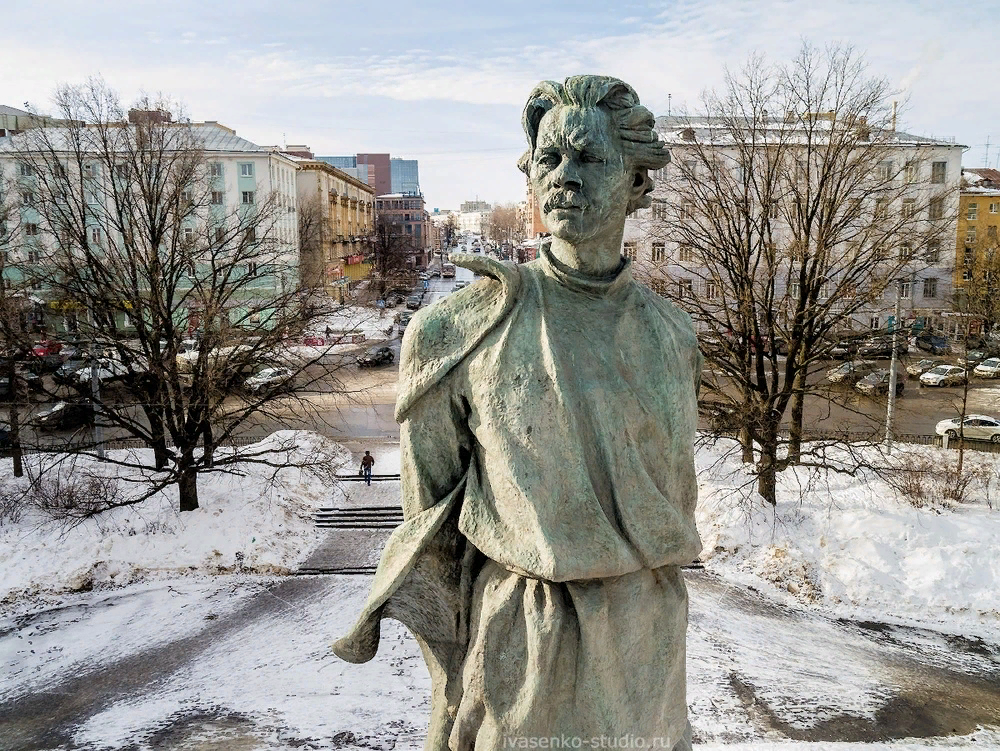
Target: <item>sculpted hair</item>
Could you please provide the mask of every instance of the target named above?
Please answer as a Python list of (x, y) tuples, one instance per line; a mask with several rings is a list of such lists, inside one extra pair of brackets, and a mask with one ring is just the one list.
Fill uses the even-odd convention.
[(592, 75), (580, 75), (567, 78), (563, 84), (552, 81), (543, 81), (534, 88), (528, 98), (522, 117), (522, 124), (530, 147), (518, 161), (518, 167), (529, 177), (532, 157), (536, 146), (539, 125), (545, 113), (556, 107), (600, 108), (607, 111), (620, 138), (627, 167), (640, 174), (644, 184), (643, 196), (630, 202), (628, 212), (650, 206), (654, 184), (647, 171), (661, 169), (669, 163), (670, 155), (655, 131), (653, 114), (639, 103), (638, 96), (632, 87), (617, 78)]

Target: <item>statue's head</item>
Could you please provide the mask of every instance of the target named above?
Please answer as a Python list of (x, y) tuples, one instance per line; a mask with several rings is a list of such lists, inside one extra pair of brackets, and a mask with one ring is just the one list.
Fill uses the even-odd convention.
[(538, 84), (531, 93), (524, 110), (522, 121), (530, 149), (520, 158), (519, 167), (528, 177), (545, 225), (554, 236), (572, 243), (594, 238), (609, 230), (620, 230), (626, 215), (638, 208), (650, 206), (653, 183), (647, 172), (667, 166), (670, 155), (654, 130), (654, 116), (641, 104), (635, 91), (621, 80), (606, 76), (582, 75), (569, 78), (562, 84), (548, 80)]

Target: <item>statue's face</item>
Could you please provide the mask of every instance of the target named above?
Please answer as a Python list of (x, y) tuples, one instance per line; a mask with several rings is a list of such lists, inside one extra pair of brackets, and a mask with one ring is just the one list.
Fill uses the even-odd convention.
[(611, 241), (624, 225), (632, 178), (627, 170), (620, 146), (609, 115), (599, 108), (585, 109), (564, 106), (554, 108), (545, 114), (540, 123), (530, 174), (533, 192), (538, 198), (543, 223), (554, 236), (572, 244), (600, 238), (605, 233)]

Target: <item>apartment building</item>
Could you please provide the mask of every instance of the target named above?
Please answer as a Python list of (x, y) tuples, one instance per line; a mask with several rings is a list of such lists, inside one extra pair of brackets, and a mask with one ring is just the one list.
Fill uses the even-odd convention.
[[(708, 155), (738, 173), (742, 158), (717, 123), (705, 118), (658, 117), (655, 128), (671, 150), (672, 164), (652, 175), (655, 182), (652, 207), (638, 210), (627, 219), (622, 254), (636, 262), (637, 269), (651, 287), (681, 300), (695, 296), (713, 298), (719, 290), (698, 265), (697, 255), (684, 245), (678, 226), (698, 214), (711, 222), (711, 206), (685, 205), (686, 197), (699, 193), (684, 187), (692, 180), (705, 180), (709, 175), (699, 173)], [(884, 201), (866, 194), (864, 207), (858, 197), (858, 212), (907, 217), (907, 227), (932, 226), (940, 229), (936, 237), (954, 238), (963, 147), (957, 143), (892, 131), (884, 158), (876, 165), (877, 177), (895, 199)], [(900, 237), (891, 241), (913, 261), (906, 266), (905, 281), (898, 286), (903, 318), (912, 325), (942, 327), (951, 308), (952, 256), (947, 249), (951, 240), (927, 240), (927, 247), (912, 247), (908, 238)], [(854, 317), (857, 328), (885, 329), (894, 315), (897, 290), (895, 283), (878, 299)], [(784, 208), (777, 199), (770, 210), (776, 245), (788, 247), (790, 235), (788, 224), (782, 225)], [(780, 298), (790, 291), (780, 278), (776, 295)], [(792, 167), (806, 175), (805, 166), (796, 162)], [(914, 238), (933, 234), (916, 232)], [(824, 113), (820, 118), (833, 117), (833, 113)], [(795, 151), (793, 146), (788, 153), (791, 160)]]
[(413, 249), (413, 264), (417, 267), (426, 267), (428, 260), (428, 253), (431, 247), (430, 218), (426, 210), (423, 196), (419, 194), (411, 194), (393, 193), (376, 197), (376, 215), (379, 220), (383, 220), (397, 227), (400, 234), (409, 240)]
[[(203, 214), (185, 218), (177, 230), (183, 238), (208, 237), (210, 228), (239, 213), (267, 205), (273, 219), (266, 224), (269, 237), (260, 237), (276, 249), (275, 264), (258, 276), (253, 289), (245, 292), (264, 299), (284, 290), (293, 289), (299, 284), (299, 250), (297, 217), (296, 160), (270, 147), (261, 146), (237, 135), (235, 131), (213, 120), (199, 123), (172, 124), (168, 127), (186, 128), (203, 154), (207, 184), (202, 187), (211, 200)], [(47, 195), (44, 186), (38, 184), (39, 177), (18, 156), (30, 142), (22, 135), (0, 141), (0, 175), (3, 184), (16, 186), (17, 195), (3, 197), (16, 206), (5, 252), (15, 263), (5, 269), (5, 284), (25, 284), (24, 270), (41, 263), (56, 244), (55, 229), (46, 222), (46, 211), (40, 201), (60, 199)], [(92, 161), (83, 160), (80, 178), (86, 183), (86, 202), (102, 206), (127, 174), (123, 166), (111, 169), (96, 150)], [(56, 331), (73, 328), (64, 304), (45, 289), (34, 289), (31, 298), (36, 302), (35, 323)], [(46, 130), (62, 170), (72, 173), (78, 169), (71, 158), (70, 130), (57, 127)], [(97, 211), (89, 221), (89, 241), (101, 244), (115, 231), (114, 222)], [(233, 299), (234, 309), (244, 301)], [(197, 318), (197, 311), (190, 310), (190, 317)], [(127, 327), (126, 316), (121, 322)]]
[(302, 250), (302, 271), (304, 284), (314, 289), (323, 289), (329, 294), (343, 300), (348, 286), (367, 277), (370, 266), (363, 261), (371, 251), (375, 217), (375, 193), (374, 188), (323, 161), (297, 157), (296, 185), (300, 204), (305, 207), (312, 203), (318, 208), (321, 218), (313, 246)]

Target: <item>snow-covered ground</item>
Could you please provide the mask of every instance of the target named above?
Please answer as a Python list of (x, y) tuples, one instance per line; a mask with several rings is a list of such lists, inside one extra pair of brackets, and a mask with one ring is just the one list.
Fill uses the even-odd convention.
[[(43, 596), (98, 587), (120, 586), (151, 578), (244, 571), (288, 575), (321, 540), (321, 533), (313, 526), (311, 515), (316, 507), (336, 502), (342, 491), (325, 473), (290, 466), (276, 472), (268, 466), (248, 463), (234, 466), (230, 472), (205, 473), (199, 477), (199, 510), (183, 513), (178, 512), (176, 488), (171, 488), (138, 505), (114, 509), (70, 527), (55, 521), (48, 514), (27, 508), (16, 523), (0, 521), (0, 603), (15, 603), (31, 595)], [(331, 468), (351, 460), (349, 451), (311, 432), (281, 431), (246, 451), (273, 448), (275, 461), (292, 463), (305, 457), (329, 457)], [(126, 476), (126, 469), (81, 457), (62, 470), (65, 475), (81, 476), (88, 474)], [(12, 478), (11, 459), (0, 459), (0, 486), (12, 488), (22, 484)], [(37, 474), (40, 466), (53, 463), (44, 453), (26, 457), (27, 475)], [(152, 452), (135, 450), (116, 453), (129, 454), (152, 466)], [(126, 492), (137, 486), (123, 482)], [(221, 448), (216, 451), (220, 456), (231, 449)]]
[[(347, 630), (364, 603), (371, 577), (283, 577), (321, 541), (308, 516), (314, 506), (339, 504), (337, 488), (291, 471), (270, 491), (251, 468), (244, 477), (203, 480), (200, 511), (177, 515), (166, 497), (66, 532), (32, 517), (0, 528), (0, 585), (8, 600), (0, 606), (0, 729), (5, 707), (29, 717), (14, 727), (25, 733), (46, 732), (53, 748), (107, 749), (200, 748), (209, 740), (233, 749), (334, 748), (419, 749), (429, 706), (430, 683), (416, 643), (399, 623), (386, 622), (377, 659), (361, 667), (340, 662), (330, 654), (329, 643)], [(717, 750), (909, 751), (919, 749), (999, 748), (1000, 604), (1000, 511), (990, 509), (987, 485), (973, 486), (967, 503), (913, 505), (868, 471), (815, 478), (800, 469), (782, 475), (777, 508), (769, 509), (743, 492), (749, 478), (723, 443), (698, 451), (701, 497), (698, 517), (707, 572), (690, 575), (691, 623), (688, 648), (689, 702), (699, 748)], [(957, 737), (870, 742), (823, 742), (884, 723), (905, 734), (908, 710), (940, 699), (947, 722), (952, 700)], [(909, 466), (955, 458), (931, 447), (898, 447), (891, 459)], [(399, 471), (398, 449), (375, 449), (377, 474)], [(1000, 465), (997, 456), (970, 452), (966, 461), (985, 478)], [(397, 493), (375, 483), (370, 493)], [(236, 551), (243, 552), (243, 569), (236, 568)]]

